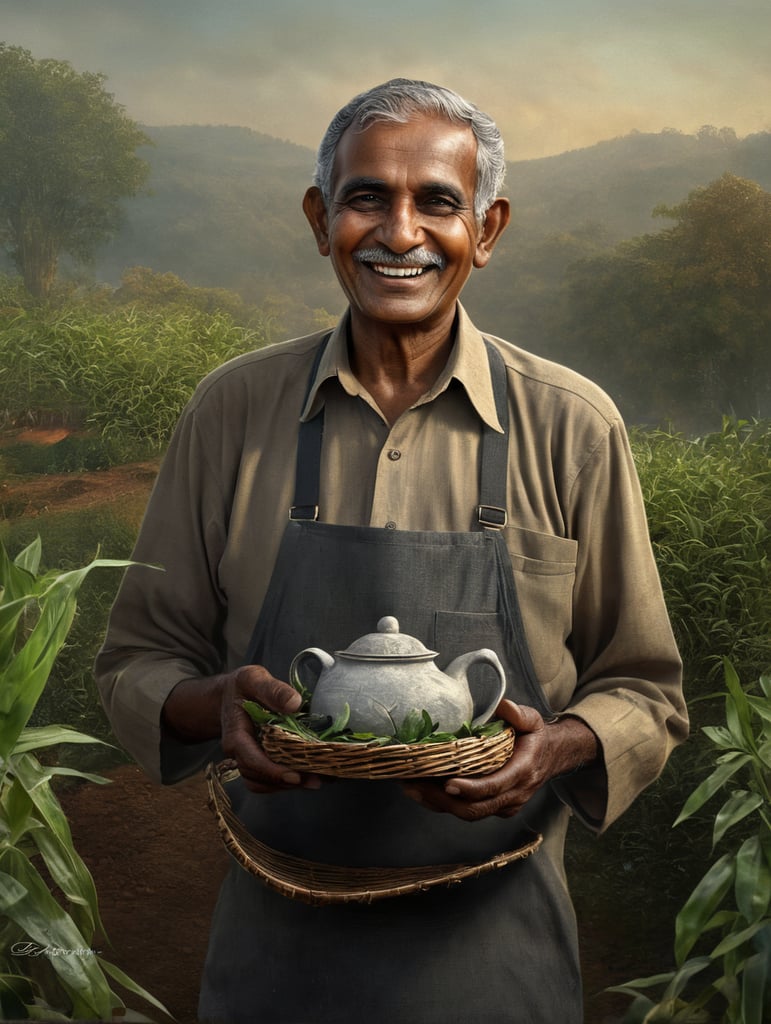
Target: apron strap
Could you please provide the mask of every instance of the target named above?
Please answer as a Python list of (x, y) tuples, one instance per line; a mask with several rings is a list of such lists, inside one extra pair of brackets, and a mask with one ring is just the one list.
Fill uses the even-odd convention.
[[(478, 522), (484, 529), (499, 530), (507, 525), (506, 491), (509, 429), (506, 370), (502, 356), (489, 341), (485, 341), (490, 369), (496, 411), (503, 430), (500, 432), (485, 424), (483, 428), (480, 479), (480, 503), (477, 507)], [(294, 502), (289, 511), (289, 519), (294, 520), (317, 521), (319, 512), (320, 475), (324, 422), (323, 406), (315, 416), (300, 423), (297, 453)], [(310, 374), (303, 405), (307, 399), (316, 377), (321, 360), (331, 335), (327, 335), (319, 345)]]
[(506, 366), (501, 355), (491, 342), (485, 340), (487, 351), (496, 410), (502, 429), (502, 434), (485, 424), (483, 432), (480, 480), (480, 503), (477, 509), (478, 521), (483, 528), (498, 530), (507, 526), (507, 476), (509, 425), (509, 415), (507, 395)]
[[(301, 421), (297, 452), (294, 503), (290, 509), (289, 516), (290, 520), (305, 520), (316, 521), (318, 517), (319, 486), (321, 454), (324, 426), (324, 412), (323, 406), (312, 419)], [(322, 339), (317, 350), (309, 377), (303, 402), (303, 408), (307, 401), (317, 373), (324, 352), (332, 332)]]

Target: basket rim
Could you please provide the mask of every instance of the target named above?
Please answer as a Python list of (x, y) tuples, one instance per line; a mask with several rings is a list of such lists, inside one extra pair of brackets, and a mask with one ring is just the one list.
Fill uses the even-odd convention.
[(401, 778), (434, 777), (442, 775), (483, 774), (501, 767), (511, 755), (515, 741), (515, 731), (508, 725), (492, 736), (471, 736), (436, 742), (374, 744), (370, 742), (319, 741), (306, 739), (272, 722), (259, 728), (261, 741), (270, 759), (290, 768), (349, 778)]
[(530, 840), (515, 849), (498, 853), (484, 861), (409, 867), (351, 867), (314, 862), (269, 847), (252, 836), (234, 812), (223, 782), (230, 781), (239, 774), (231, 760), (212, 762), (206, 768), (209, 807), (215, 818), (219, 833), (228, 851), (241, 868), (254, 875), (270, 888), (284, 896), (317, 906), (351, 903), (367, 904), (384, 899), (426, 891), (439, 886), (448, 887), (503, 867), (528, 857), (537, 851), (543, 842), (543, 835), (532, 831)]

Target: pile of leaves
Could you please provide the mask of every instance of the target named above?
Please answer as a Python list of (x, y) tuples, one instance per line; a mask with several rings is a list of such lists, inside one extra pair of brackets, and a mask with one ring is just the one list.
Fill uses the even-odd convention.
[(505, 723), (500, 719), (479, 726), (472, 726), (467, 722), (454, 733), (440, 731), (426, 710), (412, 709), (400, 723), (393, 722), (394, 730), (393, 735), (378, 735), (368, 732), (355, 732), (349, 728), (350, 708), (346, 703), (337, 718), (311, 713), (308, 691), (299, 686), (304, 701), (300, 710), (293, 714), (278, 714), (267, 710), (255, 702), (243, 700), (243, 707), (258, 726), (277, 725), (307, 741), (326, 742), (361, 743), (373, 746), (416, 743), (438, 743), (471, 737), (487, 737), (496, 735), (504, 729)]

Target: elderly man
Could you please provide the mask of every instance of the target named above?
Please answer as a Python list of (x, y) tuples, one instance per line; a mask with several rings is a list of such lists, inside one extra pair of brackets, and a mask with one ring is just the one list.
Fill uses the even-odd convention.
[[(180, 421), (150, 502), (134, 557), (165, 566), (163, 574), (135, 567), (126, 576), (97, 665), (101, 691), (118, 737), (154, 778), (172, 784), (223, 754), (235, 760), (241, 775), (232, 787), (233, 808), (252, 834), (278, 851), (332, 864), (393, 866), (484, 862), (543, 834), (537, 853), (457, 885), (371, 903), (316, 907), (285, 897), (234, 864), (215, 910), (199, 1010), (204, 1020), (274, 1024), (344, 1024), (362, 1017), (375, 1024), (576, 1024), (583, 1014), (574, 916), (563, 873), (563, 841), (571, 812), (597, 832), (605, 829), (656, 776), (687, 729), (678, 658), (660, 588), (625, 430), (611, 401), (588, 380), (475, 329), (458, 300), (472, 269), (485, 267), (509, 219), (509, 203), (498, 195), (505, 167), (500, 136), (492, 120), (453, 92), (420, 81), (394, 80), (358, 96), (335, 116), (324, 138), (304, 208), (321, 255), (329, 257), (350, 306), (335, 330), (267, 348), (227, 363), (204, 380)], [(266, 757), (241, 702), (246, 697), (274, 711), (295, 711), (301, 698), (286, 682), (293, 654), (311, 644), (343, 649), (385, 615), (397, 616), (402, 629), (449, 658), (474, 648), (494, 648), (506, 669), (507, 691), (497, 711), (518, 733), (512, 758), (493, 774), (428, 781), (337, 781), (289, 770)]]

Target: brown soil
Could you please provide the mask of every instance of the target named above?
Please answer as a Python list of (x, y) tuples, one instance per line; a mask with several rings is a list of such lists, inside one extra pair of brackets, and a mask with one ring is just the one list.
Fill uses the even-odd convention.
[(5, 518), (35, 518), (45, 514), (102, 508), (118, 510), (122, 516), (138, 519), (145, 505), (158, 468), (158, 461), (146, 461), (83, 474), (64, 473), (8, 478), (0, 482), (0, 514)]

